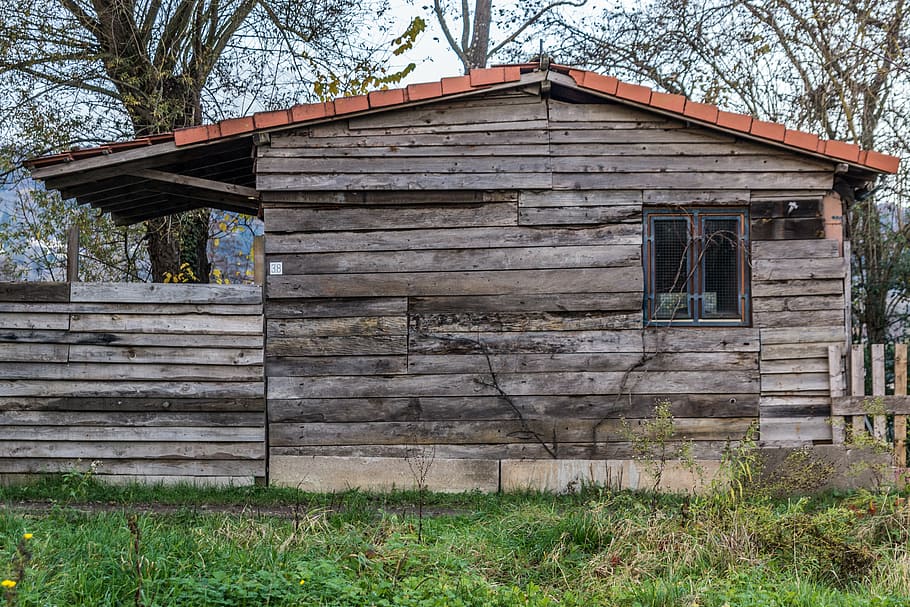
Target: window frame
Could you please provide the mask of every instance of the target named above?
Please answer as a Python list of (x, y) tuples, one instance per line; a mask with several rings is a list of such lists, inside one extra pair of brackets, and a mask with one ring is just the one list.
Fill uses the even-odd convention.
[[(644, 286), (643, 309), (645, 326), (751, 326), (751, 282), (749, 258), (750, 246), (749, 213), (747, 208), (739, 207), (721, 208), (699, 207), (680, 207), (676, 208), (645, 209), (643, 215), (643, 248), (642, 257), (644, 273)], [(703, 306), (705, 287), (704, 251), (705, 219), (735, 220), (738, 224), (737, 269), (738, 279), (737, 299), (738, 317), (716, 318), (705, 317)], [(688, 258), (689, 275), (686, 279), (686, 298), (688, 318), (655, 318), (656, 294), (656, 277), (654, 243), (656, 221), (685, 219), (689, 238), (686, 254)]]

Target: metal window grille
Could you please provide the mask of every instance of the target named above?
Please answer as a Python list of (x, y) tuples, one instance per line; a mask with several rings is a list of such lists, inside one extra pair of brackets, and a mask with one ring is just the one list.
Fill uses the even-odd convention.
[(646, 280), (646, 298), (645, 313), (648, 321), (679, 324), (747, 324), (749, 301), (746, 257), (748, 249), (748, 220), (745, 210), (689, 209), (682, 211), (650, 211), (645, 214), (646, 239), (644, 257)]

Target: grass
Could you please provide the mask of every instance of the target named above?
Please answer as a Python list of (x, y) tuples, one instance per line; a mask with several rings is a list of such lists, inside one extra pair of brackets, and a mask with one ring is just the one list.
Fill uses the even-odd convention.
[[(267, 488), (197, 489), (186, 487), (106, 487), (89, 478), (70, 476), (27, 486), (0, 488), (0, 577), (19, 581), (6, 595), (9, 605), (141, 605), (145, 606), (270, 605), (547, 606), (551, 605), (690, 606), (910, 606), (910, 507), (903, 495), (858, 493), (786, 500), (718, 495), (702, 499), (589, 489), (573, 495), (520, 494), (504, 495), (427, 495), (424, 542), (417, 542), (416, 493), (319, 495)], [(20, 580), (16, 571), (23, 551), (30, 552)]]

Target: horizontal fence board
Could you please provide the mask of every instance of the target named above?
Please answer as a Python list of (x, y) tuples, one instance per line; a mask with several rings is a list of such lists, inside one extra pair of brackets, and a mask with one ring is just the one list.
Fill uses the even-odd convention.
[(98, 397), (114, 396), (129, 397), (192, 397), (211, 398), (218, 397), (235, 398), (254, 397), (262, 394), (262, 383), (250, 381), (246, 382), (211, 382), (113, 381), (106, 382), (96, 381), (72, 381), (6, 380), (0, 382), (0, 394), (7, 396), (44, 396), (57, 397), (61, 396)]
[(266, 307), (266, 315), (269, 320), (300, 318), (329, 318), (355, 316), (390, 316), (405, 315), (408, 310), (408, 298), (402, 297), (366, 297), (362, 298), (308, 298), (297, 301), (291, 300), (270, 300)]
[[(228, 348), (199, 348), (187, 347), (183, 348), (161, 347), (121, 347), (87, 346), (74, 344), (69, 346), (68, 361), (73, 362), (94, 362), (139, 364), (154, 363), (176, 365), (230, 365), (236, 367), (263, 364), (263, 353), (261, 348), (234, 349)], [(0, 353), (2, 353), (4, 344), (0, 344)]]
[(356, 398), (392, 396), (491, 396), (499, 393), (496, 385), (508, 395), (611, 394), (625, 392), (653, 392), (656, 385), (668, 394), (697, 391), (701, 393), (730, 393), (758, 391), (758, 373), (754, 371), (662, 371), (534, 373), (496, 373), (495, 378), (488, 374), (449, 374), (364, 377), (349, 376), (300, 378), (290, 377), (270, 377), (268, 388), (268, 399), (343, 397)]
[[(454, 296), (412, 297), (408, 299), (411, 313), (523, 312), (542, 311), (578, 312), (587, 311), (638, 311), (642, 309), (643, 294), (641, 290), (615, 293), (594, 292), (578, 293), (552, 293), (529, 295), (516, 294), (483, 296)], [(592, 285), (591, 289), (597, 289), (598, 285)], [(637, 285), (627, 285), (631, 289)]]
[(279, 276), (269, 277), (268, 296), (272, 298), (333, 297), (371, 296), (380, 293), (397, 296), (532, 294), (555, 292), (587, 292), (592, 284), (597, 284), (599, 289), (608, 292), (625, 292), (630, 284), (641, 284), (643, 274), (640, 265), (615, 268), (597, 268), (546, 270), (514, 270), (492, 271), (318, 275)]
[(410, 316), (411, 331), (428, 335), (436, 333), (495, 332), (581, 331), (600, 330), (634, 329), (642, 326), (641, 312), (627, 312), (599, 311), (597, 312), (524, 312), (478, 313), (416, 314)]
[(439, 249), (442, 242), (447, 249), (466, 249), (489, 248), (491, 242), (498, 247), (539, 247), (590, 246), (592, 242), (601, 242), (613, 245), (642, 245), (642, 226), (635, 224), (617, 224), (579, 229), (559, 228), (544, 230), (533, 227), (467, 228), (452, 230), (441, 228), (395, 231), (378, 230), (361, 232), (311, 233), (284, 234), (271, 231), (267, 225), (266, 254), (298, 253), (302, 252), (387, 251)]
[(540, 269), (589, 267), (611, 267), (641, 264), (641, 249), (639, 245), (615, 245), (599, 244), (591, 246), (487, 248), (402, 251), (349, 252), (282, 255), (273, 259), (282, 261), (284, 275), (307, 274), (412, 272), (453, 271)]
[(401, 335), (397, 336), (324, 336), (285, 338), (269, 338), (266, 343), (266, 356), (271, 357), (308, 356), (347, 356), (408, 354), (407, 336)]
[(75, 314), (70, 316), (70, 330), (77, 332), (124, 332), (198, 334), (205, 333), (258, 335), (262, 330), (262, 322), (260, 316), (212, 316), (205, 314), (181, 315), (105, 314)]
[[(224, 442), (263, 442), (265, 430), (261, 427), (204, 427), (200, 426), (186, 427), (175, 426), (159, 427), (144, 426), (140, 427), (127, 426), (123, 427), (106, 426), (102, 427), (20, 426), (0, 426), (0, 441), (13, 440), (45, 440), (68, 441), (173, 441)], [(87, 445), (85, 458), (91, 458), (91, 447)]]
[(816, 260), (826, 258), (839, 258), (841, 244), (838, 240), (820, 239), (807, 240), (772, 241), (755, 241), (751, 243), (752, 253), (752, 259), (757, 260), (784, 259), (804, 261), (810, 259)]
[(264, 425), (265, 418), (262, 413), (254, 412), (247, 413), (239, 412), (172, 412), (168, 411), (154, 412), (122, 412), (100, 411), (93, 412), (29, 411), (0, 411), (0, 425), (17, 426), (106, 426), (133, 426), (137, 427), (204, 426), (220, 427), (241, 426), (251, 427)]
[(217, 304), (260, 304), (262, 300), (262, 289), (258, 286), (243, 285), (135, 283), (72, 283), (71, 302), (110, 303), (175, 303), (183, 305), (212, 303)]
[(227, 459), (262, 459), (265, 454), (265, 442), (235, 442), (229, 441), (215, 442), (207, 441), (203, 442), (131, 441), (93, 441), (91, 445), (91, 453), (86, 454), (86, 447), (77, 442), (54, 440), (30, 440), (8, 440), (0, 441), (0, 451), (7, 457), (36, 458), (82, 458), (86, 456), (96, 459), (143, 459), (148, 460), (158, 458), (171, 460), (184, 459), (192, 460)]
[(0, 331), (7, 329), (59, 330), (66, 330), (70, 328), (70, 316), (66, 314), (24, 312), (22, 313), (0, 313)]
[[(148, 460), (139, 459), (129, 460), (111, 460), (100, 458), (93, 458), (96, 478), (103, 478), (107, 475), (130, 475), (143, 479), (164, 475), (175, 475), (191, 477), (204, 476), (265, 476), (265, 463), (261, 461), (235, 460), (220, 460), (192, 461), (181, 460), (171, 461), (160, 458)], [(19, 458), (14, 459), (0, 457), (0, 473), (65, 473), (78, 470), (85, 465), (82, 458), (59, 459), (47, 460)]]
[(69, 396), (57, 397), (38, 397), (0, 396), (0, 411), (51, 411), (66, 412), (70, 411), (151, 412), (264, 412), (264, 402), (261, 394), (256, 397), (244, 398), (223, 397), (204, 398), (189, 396), (184, 398), (162, 397), (73, 397)]
[(39, 380), (72, 380), (81, 384), (89, 380), (95, 380), (103, 382), (126, 381), (150, 381), (157, 380), (161, 382), (173, 381), (184, 382), (189, 381), (214, 382), (261, 381), (263, 375), (261, 367), (255, 366), (174, 364), (94, 363), (64, 363), (35, 365), (34, 363), (0, 363), (0, 379)]
[(284, 319), (268, 320), (266, 326), (268, 338), (282, 338), (328, 336), (363, 336), (406, 335), (408, 329), (406, 316), (356, 316), (336, 318)]
[(210, 333), (175, 334), (157, 333), (119, 333), (103, 331), (85, 332), (14, 330), (0, 330), (0, 343), (48, 343), (109, 346), (141, 346), (164, 347), (260, 348), (262, 343), (261, 327), (258, 334), (243, 334), (225, 335)]
[[(269, 399), (269, 421), (302, 423), (319, 422), (426, 421), (517, 419), (515, 408), (504, 399), (496, 396), (464, 397), (371, 397), (361, 398)], [(540, 419), (606, 419), (643, 418), (653, 415), (657, 401), (667, 401), (675, 417), (758, 417), (760, 396), (756, 393), (710, 394), (689, 393), (669, 395), (637, 394), (515, 396), (511, 398), (524, 416)]]
[(0, 282), (0, 302), (17, 302), (36, 303), (43, 302), (64, 303), (69, 301), (70, 295), (70, 284), (55, 282)]
[(801, 259), (797, 264), (791, 259), (764, 259), (754, 260), (752, 266), (752, 279), (757, 281), (802, 280), (831, 279), (843, 279), (846, 275), (846, 262), (843, 258), (837, 257), (824, 259)]

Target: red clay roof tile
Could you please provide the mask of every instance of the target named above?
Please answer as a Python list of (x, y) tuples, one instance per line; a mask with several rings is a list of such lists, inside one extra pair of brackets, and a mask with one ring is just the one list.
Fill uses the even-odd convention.
[(644, 104), (649, 104), (651, 100), (651, 89), (640, 85), (631, 84), (623, 82), (618, 82), (617, 86), (616, 95), (618, 97)]
[(664, 93), (652, 90), (651, 94), (650, 105), (656, 108), (681, 113), (684, 111), (686, 99), (683, 95)]
[(288, 124), (291, 120), (289, 110), (285, 109), (286, 110), (281, 110), (266, 112), (262, 112), (254, 114), (254, 124), (257, 129), (272, 128)]
[(369, 109), (369, 103), (367, 95), (360, 95), (356, 96), (339, 98), (334, 100), (335, 115), (365, 111)]
[(587, 72), (584, 78), (584, 87), (596, 90), (609, 95), (615, 95), (618, 87), (619, 81), (618, 79), (608, 76), (604, 76), (593, 72)]
[(429, 99), (442, 96), (442, 86), (441, 82), (437, 81), (435, 82), (421, 83), (409, 85), (406, 90), (409, 101), (417, 101), (425, 99)]
[(251, 132), (255, 130), (254, 120), (252, 116), (244, 116), (246, 117), (235, 118), (224, 120), (220, 122), (220, 132), (222, 137), (228, 137), (233, 135)]
[[(258, 113), (251, 117), (236, 118), (209, 125), (179, 129), (172, 133), (166, 133), (84, 150), (77, 150), (30, 160), (27, 165), (34, 167), (44, 166), (172, 140), (179, 147), (261, 129), (285, 126), (378, 108), (452, 95), (506, 82), (520, 81), (522, 73), (539, 71), (539, 63), (494, 66), (486, 69), (473, 70), (466, 76), (443, 78), (439, 81), (409, 85), (406, 90), (398, 89), (371, 92), (367, 95), (337, 99), (333, 102), (297, 105), (287, 110)], [(858, 146), (844, 142), (819, 140), (815, 135), (787, 129), (781, 124), (756, 120), (749, 116), (719, 110), (716, 106), (687, 100), (684, 96), (657, 92), (643, 86), (621, 82), (615, 78), (552, 63), (548, 69), (569, 75), (578, 86), (620, 99), (631, 101), (725, 129), (839, 160), (845, 160), (874, 170), (895, 173), (901, 159), (871, 151), (860, 151)]]
[(768, 139), (783, 142), (786, 129), (782, 124), (757, 120), (753, 120), (749, 132), (754, 135)]
[(819, 137), (815, 135), (800, 131), (789, 129), (787, 129), (784, 136), (783, 142), (788, 145), (811, 151), (815, 151), (818, 145)]
[(446, 95), (455, 94), (472, 90), (472, 88), (470, 76), (459, 76), (457, 77), (449, 77), (441, 79), (442, 95)]
[(851, 162), (858, 162), (860, 149), (857, 145), (839, 141), (834, 141), (828, 140), (825, 149), (825, 154), (832, 157), (845, 160)]
[(716, 124), (721, 127), (748, 133), (753, 120), (751, 116), (721, 110), (718, 113)]
[(900, 159), (896, 157), (869, 150), (862, 152), (863, 156), (859, 161), (864, 165), (872, 168), (890, 173), (897, 173), (899, 167)]
[(293, 123), (314, 120), (334, 115), (334, 106), (323, 102), (308, 104), (300, 104), (296, 105), (291, 108), (291, 120)]
[(688, 99), (685, 104), (685, 108), (683, 114), (688, 117), (698, 120), (710, 123), (716, 123), (719, 111), (717, 107), (713, 105), (695, 102)]
[(505, 82), (505, 68), (501, 67), (493, 67), (495, 68), (477, 69), (471, 69), (469, 75), (471, 87), (476, 87), (493, 85)]
[(370, 92), (368, 95), (369, 107), (375, 108), (402, 104), (406, 102), (405, 89), (393, 89)]

